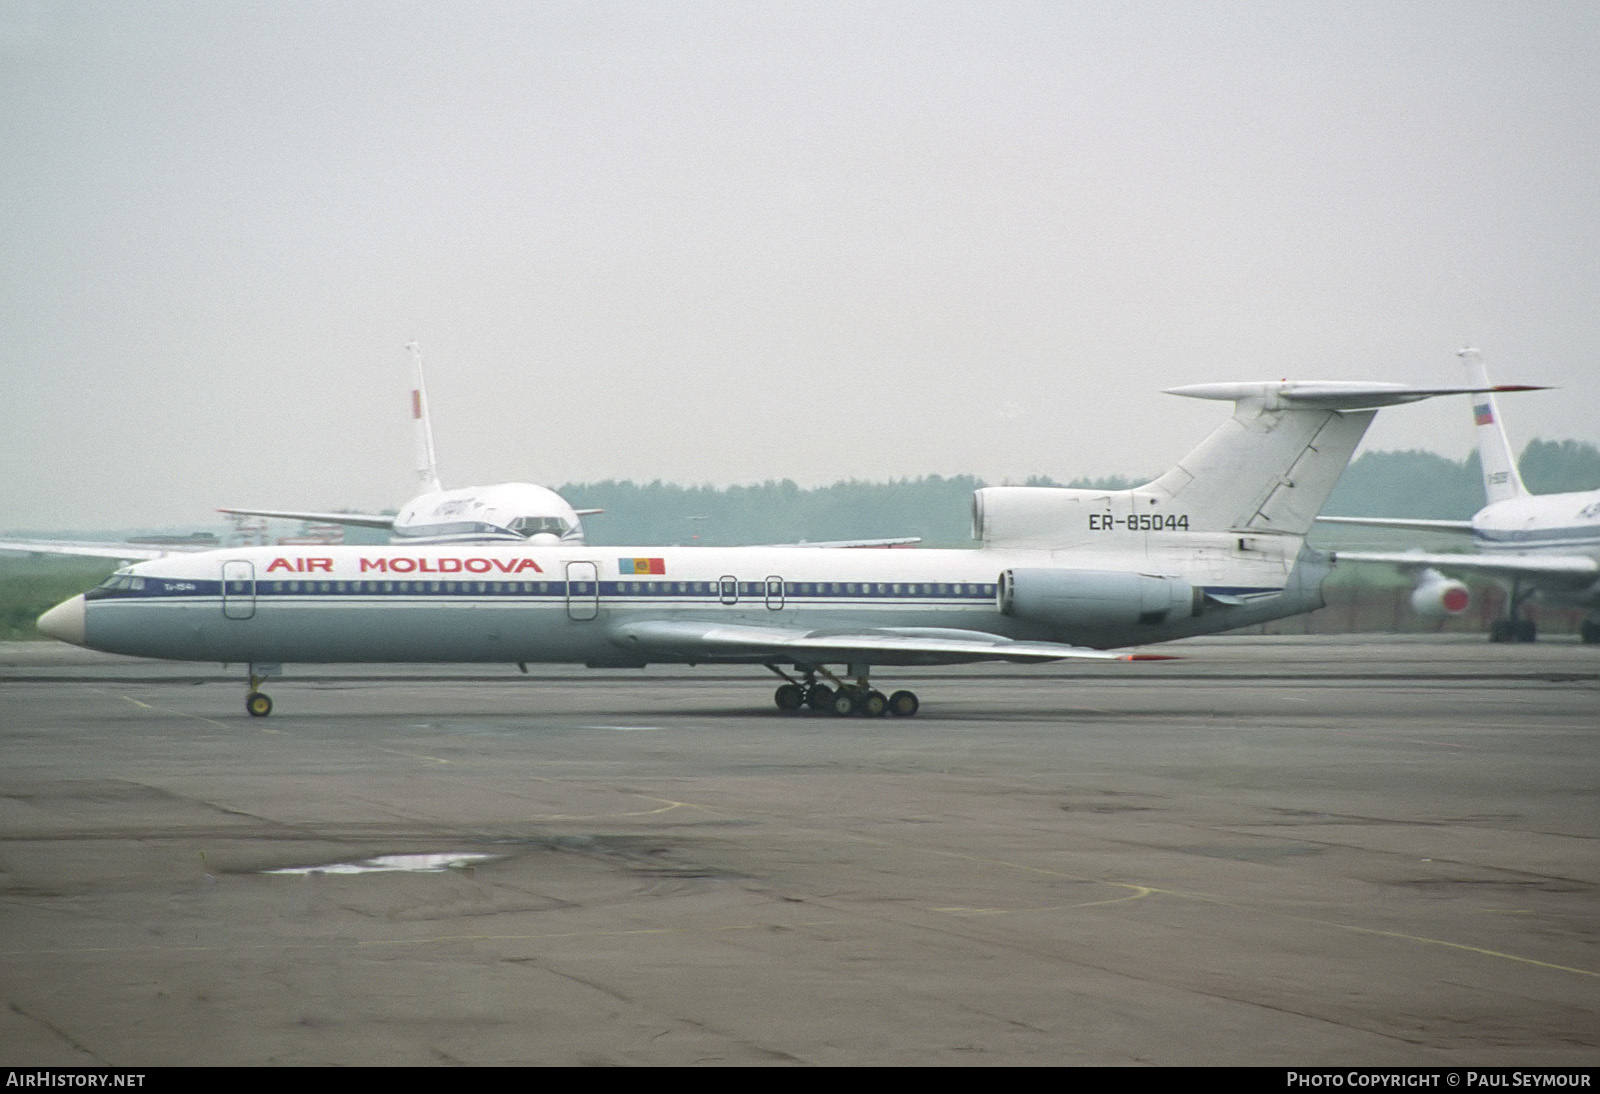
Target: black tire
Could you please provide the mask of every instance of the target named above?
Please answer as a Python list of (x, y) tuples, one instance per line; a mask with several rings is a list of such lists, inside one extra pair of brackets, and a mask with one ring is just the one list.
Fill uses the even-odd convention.
[(270, 698), (265, 694), (258, 692), (252, 692), (247, 695), (246, 704), (247, 712), (254, 717), (264, 717), (270, 715), (273, 706)]
[(859, 707), (859, 714), (868, 717), (882, 717), (888, 709), (888, 699), (879, 691), (871, 690), (861, 697)]
[(1515, 623), (1510, 620), (1495, 620), (1491, 625), (1488, 639), (1492, 643), (1504, 643), (1513, 641), (1515, 637)]
[(857, 695), (848, 691), (841, 690), (833, 695), (829, 708), (835, 716), (851, 716), (859, 712), (860, 701)]
[(1581, 641), (1585, 644), (1600, 644), (1600, 623), (1584, 620), (1581, 625), (1580, 632)]
[(900, 717), (908, 717), (913, 716), (918, 712), (920, 705), (918, 698), (914, 693), (908, 690), (899, 690), (890, 696), (888, 702), (888, 713)]
[(777, 688), (774, 697), (775, 702), (779, 710), (786, 711), (796, 711), (802, 706), (804, 699), (804, 693), (798, 685), (790, 683), (785, 683)]
[(1532, 643), (1537, 641), (1537, 626), (1533, 620), (1519, 620), (1514, 630), (1514, 640), (1523, 643)]
[(806, 693), (806, 704), (812, 709), (818, 711), (829, 711), (834, 697), (833, 689), (824, 684), (818, 683), (811, 686)]

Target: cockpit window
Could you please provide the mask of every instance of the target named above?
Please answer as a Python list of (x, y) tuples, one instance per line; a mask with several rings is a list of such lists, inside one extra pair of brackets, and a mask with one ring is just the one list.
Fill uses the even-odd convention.
[(547, 533), (562, 537), (570, 530), (571, 524), (564, 518), (556, 516), (527, 516), (514, 519), (509, 526), (510, 530), (526, 538), (543, 533)]

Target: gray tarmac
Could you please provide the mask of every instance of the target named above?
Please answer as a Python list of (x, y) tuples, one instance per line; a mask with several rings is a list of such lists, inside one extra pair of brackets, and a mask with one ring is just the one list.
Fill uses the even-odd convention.
[[(244, 715), (242, 672), (103, 656), (48, 643), (0, 644), (0, 1064), (970, 1064), (1597, 1065), (1600, 1047), (1600, 649), (1565, 641), (1494, 647), (1480, 639), (1202, 638), (1160, 648), (1178, 662), (886, 671), (874, 682), (918, 691), (924, 711), (912, 720), (777, 714), (762, 670), (651, 669), (632, 673), (509, 667), (297, 666), (267, 687), (278, 708), (268, 720)], [(491, 855), (434, 872), (338, 869), (386, 856)]]

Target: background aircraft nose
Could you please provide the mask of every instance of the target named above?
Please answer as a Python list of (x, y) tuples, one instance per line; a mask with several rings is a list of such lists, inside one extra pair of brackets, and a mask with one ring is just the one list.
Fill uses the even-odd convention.
[(50, 609), (39, 617), (36, 624), (40, 631), (50, 637), (73, 644), (83, 645), (85, 636), (85, 597), (78, 595)]

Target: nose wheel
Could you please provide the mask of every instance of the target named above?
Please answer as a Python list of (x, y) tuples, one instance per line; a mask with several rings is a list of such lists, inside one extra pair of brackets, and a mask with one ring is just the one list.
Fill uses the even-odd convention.
[(281, 673), (281, 667), (277, 664), (252, 664), (247, 669), (248, 690), (245, 706), (249, 715), (253, 717), (266, 717), (272, 712), (273, 706), (272, 700), (259, 689), (270, 676)]

